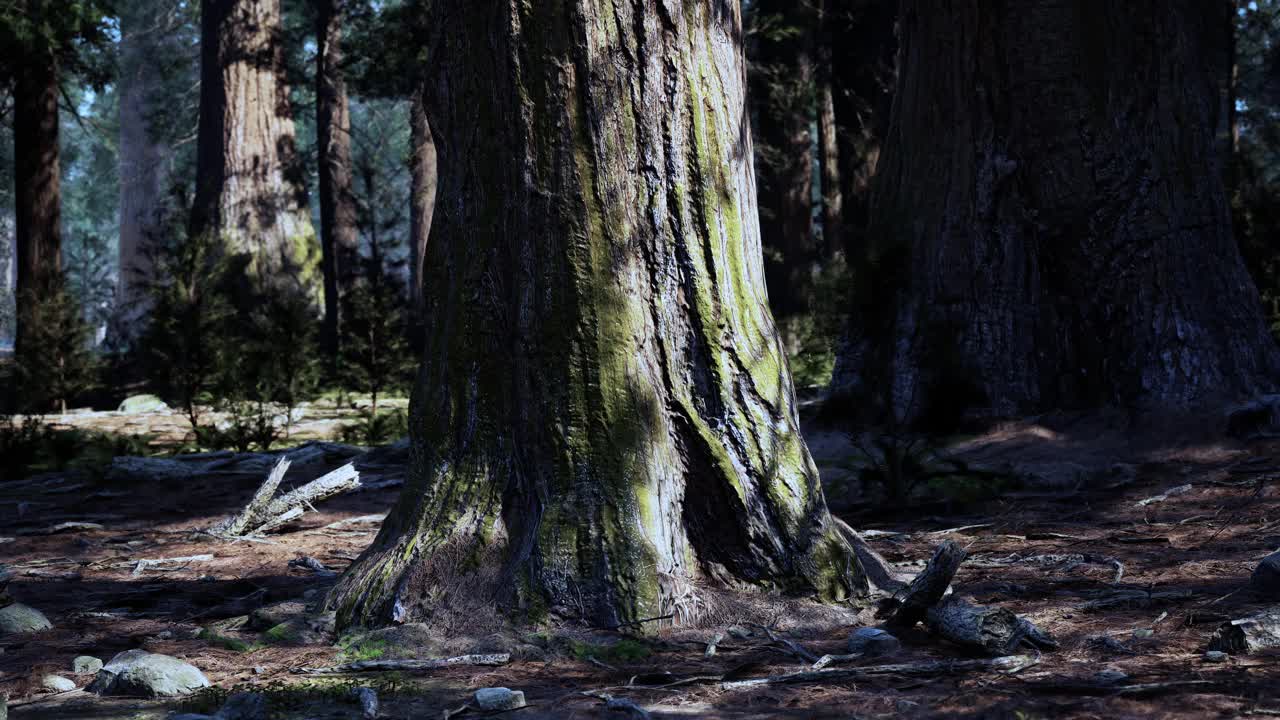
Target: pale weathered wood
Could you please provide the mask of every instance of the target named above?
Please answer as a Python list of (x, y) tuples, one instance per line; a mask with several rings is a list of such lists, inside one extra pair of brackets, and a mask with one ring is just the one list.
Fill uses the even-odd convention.
[(225, 534), (232, 535), (240, 535), (245, 533), (251, 523), (255, 523), (269, 504), (285, 474), (290, 466), (290, 461), (282, 457), (277, 462), (262, 484), (240, 514), (231, 520), (225, 528)]
[(1271, 648), (1280, 647), (1280, 608), (1275, 608), (1247, 618), (1232, 620), (1221, 625), (1210, 640), (1208, 649), (1221, 651), (1234, 654), (1248, 654)]
[(328, 675), (333, 674), (350, 674), (368, 672), (399, 671), (404, 672), (419, 672), (457, 666), (491, 666), (507, 664), (510, 660), (510, 655), (505, 652), (495, 654), (475, 654), (452, 657), (414, 660), (379, 660), (361, 661), (335, 666), (316, 668), (294, 668), (290, 671), (297, 674)]
[(989, 670), (1006, 674), (1012, 674), (1037, 664), (1037, 659), (1022, 654), (988, 659), (921, 662), (806, 671), (746, 680), (722, 682), (721, 688), (725, 690), (736, 690), (775, 684), (803, 684), (850, 680), (886, 675), (919, 676), (930, 677), (942, 675)]

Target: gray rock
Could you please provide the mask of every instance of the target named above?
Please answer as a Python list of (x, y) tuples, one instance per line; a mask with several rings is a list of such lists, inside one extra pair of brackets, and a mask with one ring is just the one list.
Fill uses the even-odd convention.
[(1116, 684), (1127, 680), (1130, 676), (1126, 673), (1117, 669), (1109, 668), (1096, 672), (1093, 677), (1095, 681), (1101, 684)]
[(79, 674), (91, 674), (96, 673), (102, 669), (104, 665), (103, 661), (93, 656), (78, 656), (73, 660), (72, 667), (74, 673)]
[(76, 689), (76, 684), (72, 680), (56, 675), (45, 675), (42, 679), (41, 683), (43, 688), (52, 692), (68, 692)]
[(1212, 662), (1225, 662), (1229, 657), (1228, 653), (1222, 651), (1210, 650), (1205, 653), (1203, 657), (1205, 661)]
[(901, 641), (891, 634), (879, 628), (865, 627), (857, 630), (849, 636), (848, 647), (850, 653), (860, 653), (869, 657), (886, 656), (896, 654), (901, 648)]
[(192, 665), (172, 657), (139, 650), (130, 650), (118, 654), (107, 663), (87, 689), (98, 694), (109, 695), (115, 694), (166, 697), (181, 696), (210, 685), (209, 681), (201, 671)]
[(34, 608), (18, 603), (12, 603), (0, 609), (0, 636), (23, 633), (43, 631), (51, 628), (52, 624), (42, 613)]
[(495, 687), (491, 688), (483, 688), (475, 692), (474, 697), (476, 703), (479, 708), (486, 711), (497, 711), (518, 709), (526, 706), (525, 697), (523, 691), (514, 691), (504, 687)]
[(366, 687), (359, 687), (354, 689), (353, 693), (357, 702), (361, 707), (362, 718), (366, 720), (372, 720), (378, 716), (379, 708), (379, 702), (377, 694), (372, 688)]
[(307, 607), (303, 602), (287, 601), (264, 606), (252, 611), (249, 617), (248, 628), (256, 630), (267, 630), (276, 626), (307, 614)]
[(239, 692), (231, 695), (215, 715), (213, 716), (215, 720), (259, 720), (267, 717), (267, 704), (265, 696), (261, 693), (249, 692)]
[(150, 394), (143, 394), (128, 397), (118, 406), (118, 412), (129, 413), (165, 412), (170, 409), (165, 402), (157, 396)]
[(1251, 589), (1265, 596), (1269, 599), (1280, 599), (1280, 551), (1276, 551), (1264, 558), (1253, 571), (1250, 581)]

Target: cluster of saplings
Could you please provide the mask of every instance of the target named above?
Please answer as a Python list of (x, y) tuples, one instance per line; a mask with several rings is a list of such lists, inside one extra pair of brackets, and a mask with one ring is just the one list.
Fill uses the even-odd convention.
[[(364, 408), (340, 432), (342, 440), (375, 444), (397, 437), (407, 424), (403, 411), (378, 408), (379, 399), (406, 391), (414, 354), (406, 289), (396, 264), (381, 247), (354, 263), (342, 300), (339, 336), (322, 340), (317, 268), (267, 277), (254, 272), (247, 257), (227, 252), (218, 238), (206, 234), (188, 236), (171, 226), (166, 239), (153, 241), (146, 254), (150, 267), (135, 307), (119, 307), (111, 324), (101, 329), (88, 322), (83, 292), (63, 276), (43, 301), (28, 304), (30, 317), (24, 319), (33, 330), (15, 350), (6, 402), (10, 413), (39, 414), (86, 406), (114, 409), (126, 395), (155, 394), (184, 415), (191, 427), (189, 446), (207, 449), (265, 450), (288, 438), (301, 406), (323, 396), (351, 408)], [(5, 424), (15, 438), (40, 436), (30, 421), (23, 427), (11, 420)]]

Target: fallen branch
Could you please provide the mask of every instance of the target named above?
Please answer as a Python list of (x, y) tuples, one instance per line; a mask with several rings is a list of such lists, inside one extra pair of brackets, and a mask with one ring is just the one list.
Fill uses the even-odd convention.
[(991, 670), (1004, 674), (1012, 674), (1037, 664), (1039, 660), (1028, 656), (1019, 655), (987, 659), (948, 661), (938, 661), (816, 670), (744, 680), (722, 682), (721, 688), (725, 690), (736, 690), (775, 684), (804, 684), (867, 678), (886, 675), (929, 676)]
[(1234, 654), (1248, 654), (1270, 648), (1280, 647), (1280, 609), (1272, 609), (1257, 615), (1241, 619), (1232, 620), (1222, 624), (1211, 638), (1208, 649), (1221, 651)]
[(316, 503), (333, 496), (361, 487), (360, 475), (352, 463), (344, 465), (314, 480), (273, 499), (276, 491), (291, 463), (288, 459), (281, 457), (241, 513), (210, 531), (217, 536), (227, 538), (241, 538), (265, 533), (297, 519)]
[(946, 593), (954, 576), (967, 556), (967, 552), (950, 540), (939, 546), (923, 571), (906, 587), (898, 591), (884, 606), (878, 614), (881, 618), (888, 617), (888, 624), (897, 627), (910, 627), (925, 618), (926, 614)]
[(420, 660), (376, 660), (362, 661), (329, 667), (313, 668), (300, 667), (290, 669), (293, 674), (323, 675), (350, 674), (369, 672), (386, 672), (390, 671), (419, 672), (457, 666), (493, 666), (507, 664), (510, 660), (510, 655), (506, 653), (498, 654), (482, 654), (466, 655), (448, 658), (439, 658)]
[(992, 608), (974, 605), (952, 596), (938, 606), (929, 609), (927, 615), (927, 626), (935, 634), (957, 645), (997, 656), (1006, 655), (1025, 643), (1041, 649), (1055, 649), (1059, 644), (1029, 621), (1004, 608)]
[(140, 575), (149, 568), (161, 565), (200, 562), (207, 562), (214, 559), (213, 554), (202, 554), (198, 555), (170, 558), (138, 559), (130, 577), (136, 577)]
[(762, 625), (752, 623), (750, 625), (763, 631), (772, 642), (783, 645), (790, 653), (803, 660), (809, 663), (815, 663), (819, 661), (818, 656), (797, 643), (788, 639), (780, 637), (769, 628)]

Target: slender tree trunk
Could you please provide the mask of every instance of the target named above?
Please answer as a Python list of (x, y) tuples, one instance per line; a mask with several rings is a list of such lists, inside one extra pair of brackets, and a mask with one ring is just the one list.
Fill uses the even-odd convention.
[(61, 211), (58, 127), (58, 66), (54, 56), (32, 56), (19, 68), (13, 90), (15, 181), (15, 228), (17, 264), (16, 292), (17, 304), (17, 327), (15, 341), (15, 355), (22, 357), (32, 331), (31, 324), (39, 305), (50, 299), (58, 284), (61, 272)]
[(1220, 4), (1181, 0), (1145, 0), (1119, 4), (1100, 14), (1079, 3), (1021, 0), (997, 6), (979, 3), (946, 5), (909, 0), (902, 4), (902, 61), (891, 125), (876, 182), (872, 231), (880, 274), (897, 284), (883, 283), (859, 307), (847, 368), (867, 406), (889, 407), (899, 420), (942, 414), (1011, 415), (1064, 407), (1186, 408), (1227, 400), (1272, 387), (1280, 361), (1263, 324), (1257, 296), (1232, 238), (1218, 131), (1224, 125), (1220, 65), (1224, 37)]
[(201, 86), (196, 195), (192, 216), (192, 233), (217, 233), (230, 252), (246, 256), (250, 275), (275, 283), (297, 279), (311, 292), (319, 291), (319, 253), (310, 219), (303, 174), (294, 145), (294, 129), (284, 76), (281, 36), (280, 0), (203, 0), (201, 11)]
[(819, 53), (823, 60), (820, 72), (827, 72), (831, 85), (831, 113), (834, 117), (841, 213), (839, 241), (850, 261), (860, 258), (867, 224), (871, 182), (875, 174), (882, 141), (886, 133), (895, 75), (896, 36), (894, 29), (899, 0), (824, 0)]
[(426, 253), (435, 202), (437, 179), (437, 162), (436, 151), (420, 88), (410, 98), (412, 156), (410, 160), (412, 181), (410, 219), (410, 282), (409, 293), (410, 305), (415, 319), (414, 326), (420, 326), (424, 321), (422, 313), (424, 303), (423, 290), (423, 264)]
[(344, 624), (448, 618), (470, 622), (493, 606), (537, 620), (549, 613), (605, 625), (670, 614), (676, 623), (692, 622), (710, 610), (722, 588), (771, 587), (832, 599), (862, 593), (867, 586), (860, 566), (828, 514), (815, 468), (799, 432), (794, 394), (763, 286), (738, 2), (616, 3), (600, 0), (549, 3), (444, 1), (432, 4), (432, 64), (426, 86), (431, 127), (439, 141), (441, 177), (426, 265), (427, 344), (411, 406), (412, 477), (374, 543), (348, 571), (326, 600)]
[(839, 147), (832, 83), (829, 73), (829, 63), (822, 63), (828, 70), (821, 73), (817, 91), (817, 100), (819, 143), (819, 160), (821, 169), (824, 252), (828, 257), (844, 251), (843, 204), (843, 194), (840, 168)]
[(355, 277), (358, 257), (358, 226), (356, 200), (353, 191), (349, 105), (347, 90), (342, 70), (341, 28), (345, 16), (341, 0), (314, 0), (316, 15), (317, 56), (316, 77), (317, 126), (322, 262), (324, 283), (324, 319), (322, 341), (331, 358), (337, 359), (340, 348), (342, 303)]
[(168, 181), (170, 154), (168, 146), (158, 138), (151, 120), (161, 69), (155, 64), (153, 52), (164, 40), (155, 36), (162, 28), (157, 5), (147, 2), (130, 2), (122, 5), (120, 50), (119, 101), (119, 145), (120, 179), (117, 302), (126, 333), (131, 333), (145, 311), (143, 290), (150, 279), (151, 268), (147, 245), (155, 240)]
[(811, 118), (814, 96), (813, 15), (807, 4), (786, 0), (757, 0), (752, 9), (755, 18), (750, 97), (754, 107), (757, 170), (760, 184), (760, 226), (765, 255), (765, 272), (771, 308), (782, 323), (808, 310), (811, 265), (816, 260), (813, 239), (813, 178), (814, 156), (812, 149)]

